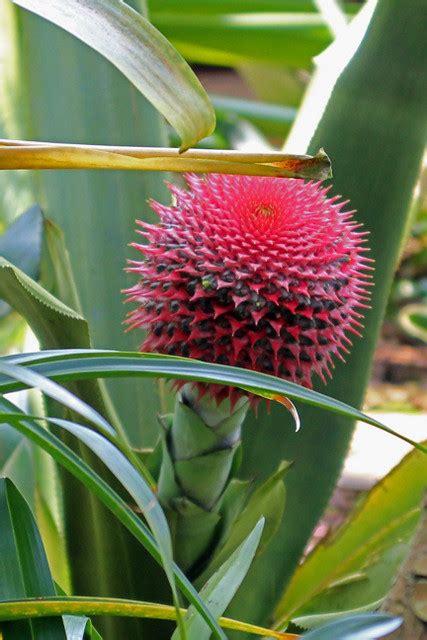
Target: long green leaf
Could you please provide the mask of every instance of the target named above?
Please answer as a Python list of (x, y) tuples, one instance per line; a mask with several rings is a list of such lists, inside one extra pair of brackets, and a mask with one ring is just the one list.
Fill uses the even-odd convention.
[(47, 3), (42, 0), (13, 0), (16, 4), (37, 14), (68, 31), (97, 51), (116, 66), (150, 101), (166, 118), (182, 137), (182, 150), (187, 148), (212, 132), (215, 127), (215, 115), (206, 93), (194, 74), (184, 60), (163, 36), (142, 16), (125, 3), (117, 0), (51, 0)]
[[(43, 617), (59, 613), (67, 613), (73, 616), (80, 615), (105, 615), (127, 617), (127, 616), (165, 620), (176, 620), (176, 609), (170, 605), (113, 598), (85, 597), (57, 597), (53, 598), (45, 598), (17, 600), (6, 602), (0, 602), (0, 620), (13, 620), (28, 617)], [(297, 638), (294, 634), (290, 634), (279, 632), (232, 619), (221, 617), (218, 622), (223, 628), (238, 631), (285, 640)], [(183, 609), (179, 610), (184, 616), (189, 610)]]
[[(205, 0), (201, 7), (199, 0), (149, 0), (149, 7), (152, 14), (161, 13), (202, 13), (212, 13), (216, 14), (220, 13), (253, 12), (259, 13), (264, 12), (306, 12), (311, 13), (316, 10), (314, 0)], [(351, 14), (356, 12), (360, 8), (357, 3), (350, 0), (345, 3), (345, 10)]]
[[(0, 600), (7, 600), (22, 597), (55, 596), (56, 592), (38, 530), (28, 505), (10, 480), (6, 479), (0, 479), (0, 528), (1, 532), (0, 557)], [(54, 618), (28, 623), (8, 624), (2, 630), (2, 637), (6, 640), (25, 638), (33, 640), (66, 640), (64, 627), (61, 618)]]
[(115, 434), (114, 430), (106, 419), (95, 410), (65, 388), (33, 372), (6, 362), (0, 362), (0, 371), (5, 375), (12, 377), (30, 387), (37, 388), (46, 395), (67, 407), (71, 411), (78, 414), (83, 417), (98, 428), (100, 432), (109, 434), (110, 436)]
[[(58, 381), (69, 381), (86, 378), (134, 376), (155, 377), (224, 384), (234, 386), (269, 399), (280, 399), (284, 396), (350, 418), (364, 422), (397, 436), (427, 454), (427, 448), (394, 431), (380, 422), (358, 410), (338, 400), (288, 381), (266, 374), (251, 370), (165, 355), (91, 350), (67, 350), (69, 351), (50, 352), (12, 356), (3, 356), (0, 361), (28, 366), (40, 374)], [(0, 376), (0, 391), (4, 393), (29, 387), (20, 381), (13, 381), (7, 376)]]
[(199, 13), (182, 14), (178, 12), (169, 14), (153, 13), (153, 22), (157, 27), (179, 50), (189, 61), (198, 63), (234, 66), (249, 62), (267, 62), (271, 64), (284, 64), (294, 67), (310, 67), (313, 57), (319, 54), (331, 41), (331, 35), (322, 18), (314, 13), (296, 13), (222, 14), (204, 15)]
[[(338, 363), (326, 390), (329, 395), (354, 406), (362, 404), (376, 342), (408, 217), (409, 207), (418, 178), (427, 132), (427, 95), (424, 78), (427, 61), (427, 48), (423, 46), (423, 20), (426, 2), (417, 0), (408, 3), (397, 0), (379, 0), (373, 19), (360, 47), (339, 78), (332, 93), (327, 92), (327, 105), (308, 150), (321, 142), (331, 156), (334, 168), (334, 192), (343, 194), (357, 210), (357, 220), (370, 232), (369, 243), (376, 268), (371, 310), (366, 314), (363, 338), (355, 342), (346, 364)], [(249, 415), (243, 435), (243, 454), (242, 475), (261, 479), (269, 474), (283, 457), (296, 461), (287, 478), (287, 504), (281, 528), (260, 562), (255, 561), (247, 580), (232, 603), (230, 614), (243, 610), (251, 611), (251, 620), (260, 623), (270, 618), (272, 602), (276, 602), (300, 560), (304, 547), (330, 496), (339, 474), (350, 443), (353, 421), (337, 415), (327, 415), (307, 406), (301, 407), (300, 416), (303, 425), (311, 425), (299, 434), (293, 434), (289, 425), (284, 425), (282, 412), (274, 405), (269, 416), (261, 406), (257, 422)], [(300, 119), (301, 130), (307, 139), (313, 136), (313, 123), (308, 116), (318, 111), (319, 95), (312, 94)], [(326, 63), (318, 72), (330, 76)]]
[(406, 552), (408, 541), (414, 532), (419, 518), (419, 507), (427, 482), (427, 467), (424, 456), (420, 451), (412, 451), (382, 480), (374, 487), (334, 535), (321, 542), (297, 569), (288, 587), (283, 594), (276, 609), (275, 618), (277, 626), (281, 626), (291, 618), (319, 614), (338, 613), (368, 605), (383, 598), (389, 590), (396, 571)]
[[(218, 617), (223, 614), (245, 577), (254, 557), (260, 541), (264, 526), (264, 518), (261, 518), (246, 538), (241, 544), (210, 579), (201, 590), (200, 595), (207, 605), (214, 616)], [(209, 640), (211, 631), (194, 607), (190, 607), (185, 617), (184, 622), (188, 640)], [(179, 640), (178, 630), (172, 635), (172, 640)]]
[[(145, 517), (157, 541), (165, 572), (170, 584), (176, 606), (179, 602), (172, 567), (172, 543), (167, 520), (156, 497), (145, 480), (117, 448), (100, 434), (68, 420), (50, 418), (50, 421), (75, 436), (97, 455), (133, 498)], [(18, 381), (36, 388), (58, 401), (66, 405), (71, 411), (79, 414), (95, 424), (101, 432), (110, 436), (114, 433), (109, 423), (74, 395), (56, 383), (27, 369), (15, 365), (0, 363), (0, 372), (13, 378)], [(6, 421), (7, 416), (0, 414), (0, 418)], [(181, 622), (178, 614), (178, 621)]]
[(402, 622), (401, 618), (394, 617), (384, 614), (361, 614), (332, 622), (316, 630), (307, 633), (302, 636), (308, 640), (330, 640), (334, 638), (341, 640), (376, 640), (379, 638), (390, 634), (398, 628)]
[[(72, 474), (100, 499), (107, 507), (150, 553), (157, 562), (161, 562), (161, 556), (156, 541), (147, 527), (128, 505), (124, 501), (91, 467), (58, 438), (42, 427), (35, 420), (29, 419), (22, 411), (22, 418), (9, 418), (15, 428), (21, 433), (48, 452), (55, 460)], [(178, 567), (174, 564), (174, 573), (177, 583), (184, 594), (207, 621), (217, 638), (224, 638), (217, 624), (191, 584)], [(4, 398), (0, 398), (0, 409), (5, 413), (15, 414), (20, 413), (15, 405)]]

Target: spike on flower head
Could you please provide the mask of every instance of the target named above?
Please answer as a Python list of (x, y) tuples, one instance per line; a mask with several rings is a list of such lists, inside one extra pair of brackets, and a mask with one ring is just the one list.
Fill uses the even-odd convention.
[[(324, 380), (333, 365), (333, 356), (341, 358), (350, 343), (347, 332), (359, 335), (359, 309), (366, 306), (369, 259), (365, 258), (364, 238), (350, 212), (342, 211), (344, 204), (326, 196), (328, 190), (318, 183), (289, 179), (221, 175), (197, 176), (192, 174), (185, 176), (190, 190), (185, 191), (169, 184), (175, 203), (168, 207), (152, 201), (151, 206), (161, 219), (157, 226), (139, 222), (148, 245), (132, 244), (145, 256), (142, 262), (132, 261), (129, 271), (139, 274), (139, 283), (126, 291), (128, 301), (137, 303), (137, 308), (130, 312), (126, 321), (131, 328), (142, 327), (149, 332), (140, 350), (191, 357), (209, 362), (232, 365), (273, 374), (309, 387), (314, 373)], [(201, 393), (208, 391), (219, 401), (227, 397), (234, 401), (243, 392), (223, 386), (198, 384)]]

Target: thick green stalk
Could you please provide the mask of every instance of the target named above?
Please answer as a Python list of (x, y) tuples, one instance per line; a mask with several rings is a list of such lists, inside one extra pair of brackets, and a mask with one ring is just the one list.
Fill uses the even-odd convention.
[(248, 408), (248, 400), (243, 396), (231, 410), (229, 402), (224, 402), (218, 407), (215, 401), (208, 396), (198, 399), (198, 395), (191, 385), (186, 385), (177, 396), (174, 415), (163, 419), (164, 432), (163, 455), (159, 481), (159, 494), (162, 501), (168, 508), (169, 518), (174, 536), (175, 556), (178, 563), (184, 570), (191, 570), (203, 557), (211, 545), (220, 517), (219, 512), (222, 497), (229, 481), (236, 451), (241, 441), (241, 427)]
[[(313, 133), (309, 148), (325, 147), (332, 160), (334, 173), (334, 192), (351, 199), (351, 208), (357, 208), (357, 218), (370, 232), (369, 244), (376, 268), (371, 310), (367, 312), (362, 340), (357, 338), (346, 364), (337, 364), (333, 379), (326, 387), (327, 393), (354, 406), (361, 405), (369, 376), (373, 354), (399, 253), (407, 226), (411, 200), (418, 177), (427, 133), (427, 93), (425, 89), (425, 70), (427, 63), (427, 49), (424, 45), (423, 27), (426, 15), (425, 1), (379, 0), (369, 28), (357, 53), (338, 79), (325, 110)], [(279, 407), (273, 407), (269, 416), (263, 408), (257, 420), (249, 418), (244, 431), (243, 471), (247, 476), (265, 477), (283, 457), (296, 461), (287, 477), (288, 499), (281, 529), (264, 556), (256, 562), (229, 611), (250, 616), (252, 621), (267, 620), (276, 601), (300, 558), (307, 540), (323, 510), (339, 475), (354, 427), (347, 419), (299, 406), (302, 426), (301, 432), (294, 435), (290, 422)], [(329, 73), (320, 67), (319, 73)]]

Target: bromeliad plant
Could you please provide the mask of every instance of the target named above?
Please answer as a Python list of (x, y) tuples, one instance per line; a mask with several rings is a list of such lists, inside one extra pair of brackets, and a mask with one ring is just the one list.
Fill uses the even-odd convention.
[[(247, 620), (283, 629), (295, 620), (294, 632), (323, 622), (321, 615), (378, 608), (415, 528), (422, 488), (426, 485), (423, 444), (385, 484), (410, 483), (410, 494), (388, 502), (384, 511), (394, 519), (392, 528), (380, 519), (381, 510), (374, 492), (334, 545), (318, 548), (294, 575), (287, 591), (284, 587), (317, 516), (321, 511), (343, 458), (348, 432), (337, 420), (354, 419), (388, 430), (384, 425), (345, 404), (345, 394), (338, 392), (339, 401), (311, 389), (312, 378), (328, 376), (334, 359), (342, 357), (349, 343), (347, 332), (358, 333), (360, 310), (366, 306), (369, 259), (365, 257), (364, 236), (342, 204), (320, 182), (329, 176), (329, 160), (322, 151), (317, 156), (190, 149), (182, 153), (165, 147), (124, 147), (120, 138), (113, 147), (5, 140), (0, 149), (0, 168), (170, 170), (210, 174), (199, 178), (194, 173), (187, 175), (187, 189), (170, 186), (172, 205), (160, 205), (156, 177), (148, 194), (160, 219), (146, 219), (141, 225), (148, 244), (135, 246), (145, 255), (129, 269), (140, 277), (126, 294), (133, 307), (127, 324), (147, 331), (142, 349), (150, 353), (91, 349), (88, 326), (79, 311), (79, 296), (90, 319), (96, 348), (125, 345), (116, 311), (122, 305), (117, 284), (124, 263), (124, 245), (132, 238), (111, 202), (132, 218), (141, 205), (139, 174), (136, 181), (116, 183), (111, 171), (96, 198), (90, 182), (73, 189), (60, 172), (34, 182), (50, 213), (64, 209), (70, 192), (80, 201), (63, 221), (78, 286), (76, 291), (59, 230), (35, 208), (7, 234), (21, 248), (25, 239), (29, 250), (6, 253), (0, 265), (0, 296), (29, 322), (43, 350), (4, 357), (0, 361), (1, 393), (36, 387), (44, 393), (45, 413), (35, 407), (24, 412), (6, 398), (0, 400), (3, 420), (45, 450), (67, 471), (61, 474), (63, 518), (54, 510), (44, 474), (35, 506), (55, 579), (64, 591), (104, 598), (65, 598), (50, 575), (34, 522), (13, 487), (1, 485), (3, 528), (8, 531), (7, 554), (11, 561), (0, 594), (0, 620), (64, 614), (129, 615), (126, 622), (104, 617), (100, 628), (105, 638), (168, 636), (165, 624), (148, 626), (139, 617), (173, 619), (179, 624), (175, 635), (194, 639), (225, 636), (218, 621), (239, 588), (232, 615), (246, 622), (220, 619), (220, 625), (246, 633), (286, 638), (296, 636), (247, 624)], [(16, 3), (60, 25), (111, 60), (140, 89), (181, 135), (181, 152), (213, 130), (213, 111), (205, 93), (183, 60), (145, 18), (117, 0), (19, 0)], [(366, 80), (377, 59), (390, 59), (395, 17), (391, 1), (379, 2), (364, 43), (329, 98), (341, 103), (349, 78)], [(396, 218), (388, 236), (388, 253), (395, 255), (421, 157), (418, 134), (395, 161), (406, 176), (389, 207)], [(86, 619), (5, 622), (2, 637), (98, 637)], [(383, 616), (360, 616), (332, 623), (307, 634), (313, 638), (366, 638), (390, 632), (400, 622)], [(372, 234), (378, 281), (364, 339), (372, 345), (387, 291), (380, 278), (391, 275), (393, 263), (377, 254), (382, 235)], [(44, 115), (32, 102), (37, 91), (26, 91), (19, 105), (35, 118), (27, 129), (19, 117), (11, 137), (62, 139), (59, 132), (42, 134)], [(325, 141), (334, 148), (340, 184), (345, 158), (350, 162), (348, 174), (362, 181), (367, 172), (364, 156), (338, 153), (331, 133), (337, 131), (325, 110)], [(39, 43), (47, 25), (7, 5), (11, 17), (20, 23), (14, 32)], [(282, 406), (278, 415), (276, 400), (290, 410), (298, 421), (294, 400), (303, 410), (303, 431), (290, 439)], [(362, 190), (369, 202), (354, 190), (360, 216), (376, 201), (367, 183)], [(135, 377), (108, 394), (97, 379), (113, 377)], [(278, 453), (285, 442), (287, 460), (296, 459), (296, 467), (288, 471), (289, 503), (286, 505), (283, 478), (289, 467)], [(84, 284), (93, 277), (94, 255), (105, 272), (92, 291)], [(139, 104), (141, 116), (158, 124), (146, 127), (145, 137), (161, 126), (146, 105)], [(147, 435), (157, 432), (150, 417), (160, 411), (160, 439), (154, 449)], [(325, 466), (325, 473), (310, 481), (308, 459)], [(379, 74), (375, 83), (389, 96), (391, 74)], [(345, 387), (362, 368), (334, 376)], [(177, 388), (175, 411), (171, 414), (173, 395), (162, 381), (174, 380)], [(99, 211), (99, 223), (86, 235), (82, 227)], [(403, 6), (402, 17), (415, 29), (420, 22)], [(72, 240), (78, 228), (79, 242), (88, 243), (79, 258)], [(40, 264), (42, 281), (55, 295), (51, 295), (23, 271), (35, 277)], [(22, 523), (33, 532), (32, 543), (18, 535)], [(408, 92), (420, 126), (418, 93)], [(162, 378), (155, 392), (140, 377)], [(421, 62), (408, 45), (407, 62), (411, 67)], [(360, 24), (372, 15), (372, 1), (363, 9)], [(318, 408), (328, 409), (328, 425), (321, 425)], [(355, 580), (367, 580), (370, 589), (353, 590)], [(281, 435), (272, 439), (269, 428), (273, 419)], [(314, 419), (304, 418), (304, 406), (314, 407)], [(180, 608), (180, 591), (190, 606), (187, 612)], [(90, 82), (100, 82), (106, 69), (99, 69)], [(366, 219), (366, 230), (375, 230), (375, 220)], [(376, 172), (382, 161), (376, 144)], [(344, 123), (339, 128), (339, 139), (346, 139)], [(124, 141), (134, 141), (132, 126)], [(306, 482), (305, 509), (300, 500)], [(320, 124), (315, 138), (323, 144)], [(29, 220), (38, 233), (28, 233)]]
[[(139, 282), (127, 292), (129, 301), (140, 305), (128, 315), (130, 328), (146, 328), (147, 336), (140, 350), (187, 357), (264, 372), (311, 387), (313, 373), (325, 380), (324, 373), (331, 375), (332, 356), (340, 356), (350, 341), (346, 332), (358, 333), (355, 327), (360, 326), (358, 308), (365, 306), (367, 258), (363, 257), (363, 235), (337, 198), (329, 200), (319, 184), (292, 180), (217, 175), (204, 178), (187, 175), (188, 192), (171, 186), (175, 205), (167, 207), (155, 202), (151, 205), (161, 218), (158, 226), (140, 222), (149, 245), (134, 245), (146, 258), (128, 269), (139, 274)], [(160, 496), (177, 511), (176, 553), (180, 566), (191, 568), (209, 547), (219, 526), (212, 513), (218, 512), (229, 480), (235, 452), (240, 443), (241, 425), (248, 407), (248, 399), (235, 387), (199, 384), (184, 388), (179, 395), (170, 425), (166, 424), (165, 445), (159, 485)], [(260, 399), (250, 393), (249, 400), (254, 409)], [(201, 540), (190, 534), (191, 528), (196, 528)], [(197, 522), (206, 520), (210, 520), (205, 527)]]

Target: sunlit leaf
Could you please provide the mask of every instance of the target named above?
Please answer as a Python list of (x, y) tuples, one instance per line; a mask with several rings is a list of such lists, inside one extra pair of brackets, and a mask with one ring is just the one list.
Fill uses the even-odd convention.
[(184, 60), (166, 39), (142, 16), (125, 3), (118, 0), (56, 0), (14, 0), (16, 4), (35, 13), (65, 29), (100, 53), (117, 67), (151, 102), (166, 118), (179, 133), (182, 139), (182, 147), (187, 148), (212, 132), (215, 126), (215, 115), (206, 93), (194, 74)]
[[(260, 541), (265, 521), (261, 518), (243, 542), (212, 576), (201, 590), (200, 595), (215, 617), (222, 615), (229, 604), (247, 573), (253, 560)], [(190, 607), (184, 619), (184, 624), (188, 640), (209, 640), (211, 632), (206, 623), (194, 608)], [(179, 640), (178, 628), (172, 636), (172, 640)]]
[(395, 631), (402, 623), (401, 618), (394, 617), (384, 614), (361, 614), (357, 616), (352, 616), (335, 621), (308, 633), (302, 636), (308, 640), (330, 640), (334, 638), (341, 640), (376, 640)]
[(395, 573), (407, 551), (407, 545), (415, 530), (419, 517), (419, 507), (427, 482), (427, 467), (424, 455), (419, 451), (414, 450), (367, 494), (336, 533), (321, 541), (295, 572), (288, 587), (280, 599), (275, 615), (276, 624), (280, 626), (291, 618), (303, 625), (308, 624), (311, 617), (318, 619), (318, 615), (344, 612), (377, 602), (387, 594), (393, 582)]

